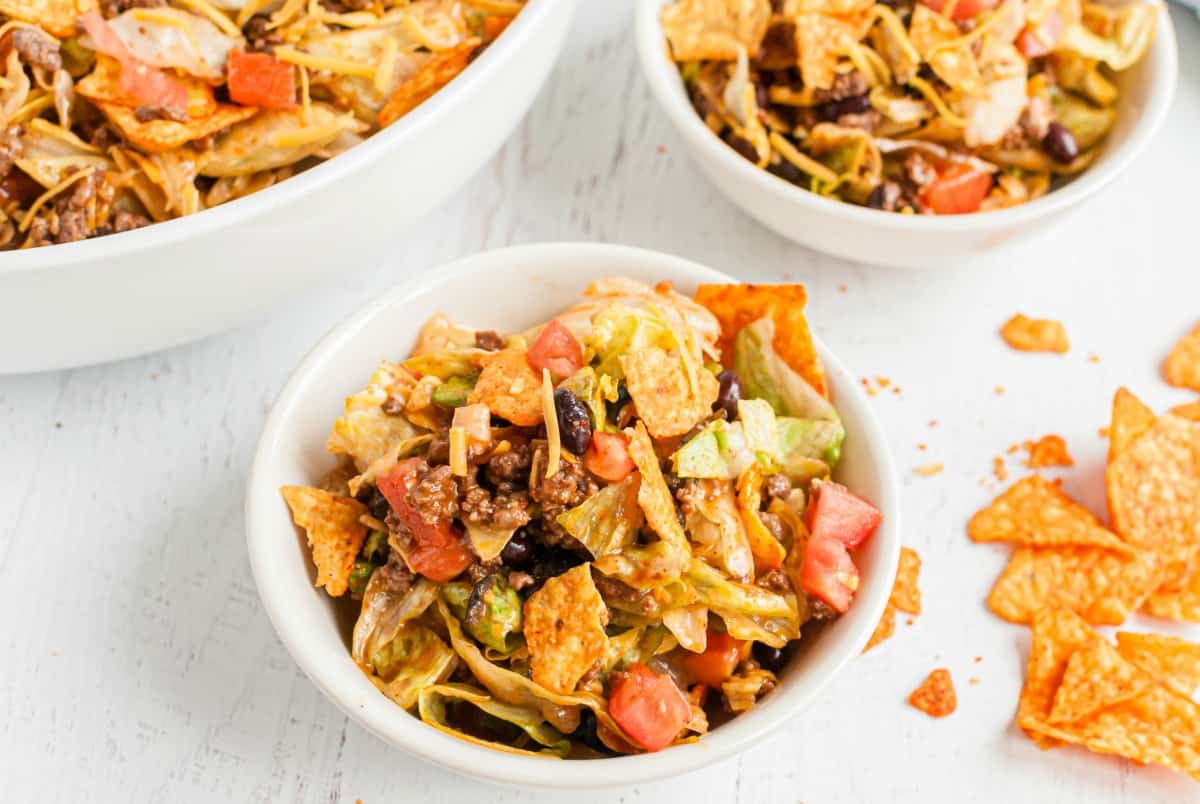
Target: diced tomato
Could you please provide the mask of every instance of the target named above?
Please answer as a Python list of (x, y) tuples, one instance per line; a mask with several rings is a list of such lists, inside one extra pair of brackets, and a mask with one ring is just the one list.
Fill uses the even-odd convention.
[(546, 324), (528, 349), (527, 358), (530, 366), (540, 375), (543, 369), (548, 369), (553, 376), (560, 378), (569, 376), (583, 366), (583, 351), (580, 343), (565, 325), (555, 319)]
[(619, 482), (629, 475), (636, 467), (628, 451), (628, 441), (624, 435), (596, 431), (584, 456), (584, 466), (591, 473), (611, 483)]
[(992, 174), (963, 163), (952, 163), (921, 192), (920, 201), (935, 213), (943, 215), (971, 213), (977, 211), (991, 188), (993, 180)]
[(840, 613), (847, 612), (859, 584), (860, 575), (842, 542), (834, 538), (820, 538), (812, 537), (807, 542), (801, 571), (800, 584), (803, 591), (823, 601)]
[(625, 733), (648, 751), (656, 751), (670, 745), (691, 718), (690, 704), (669, 676), (656, 674), (646, 665), (639, 663), (631, 666), (627, 672), (615, 674), (610, 690), (609, 713)]
[(493, 41), (498, 38), (516, 17), (508, 16), (488, 15), (483, 22), (483, 40), (485, 43)]
[(399, 520), (412, 534), (412, 541), (404, 553), (410, 569), (436, 582), (443, 583), (451, 580), (462, 572), (475, 560), (450, 519), (438, 519), (430, 524), (407, 500), (408, 491), (416, 484), (420, 459), (412, 458), (400, 462), (387, 473), (376, 478), (377, 488), (386, 499)]
[(188, 108), (189, 100), (186, 88), (167, 73), (140, 60), (131, 53), (104, 18), (97, 11), (93, 10), (80, 15), (78, 20), (91, 38), (99, 51), (122, 62), (118, 86), (120, 92), (140, 105), (161, 106), (184, 110)]
[[(950, 17), (956, 21), (971, 19), (984, 11), (990, 10), (999, 4), (999, 0), (957, 0)], [(923, 4), (940, 13), (950, 0), (922, 0)]]
[(744, 642), (734, 639), (724, 632), (711, 632), (707, 634), (706, 650), (701, 653), (686, 652), (681, 660), (682, 667), (696, 680), (710, 687), (718, 687), (730, 677), (741, 658)]
[(855, 549), (875, 531), (883, 515), (876, 507), (839, 484), (826, 481), (816, 486), (813, 498), (806, 513), (806, 523), (813, 539), (829, 538), (838, 541), (848, 549)]
[(1017, 49), (1027, 58), (1034, 58), (1043, 56), (1049, 53), (1062, 35), (1064, 27), (1062, 17), (1057, 10), (1052, 10), (1038, 26), (1026, 26), (1018, 36), (1015, 42)]
[(296, 92), (295, 69), (293, 65), (276, 59), (270, 54), (257, 52), (249, 53), (237, 49), (230, 51), (228, 60), (227, 83), (230, 97), (235, 103), (269, 109), (290, 109), (296, 106)]

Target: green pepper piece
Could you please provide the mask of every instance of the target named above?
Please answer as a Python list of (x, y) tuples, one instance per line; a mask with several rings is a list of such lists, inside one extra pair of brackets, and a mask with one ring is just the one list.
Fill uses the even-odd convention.
[(465, 405), (468, 397), (474, 387), (476, 378), (472, 376), (467, 377), (461, 376), (456, 376), (450, 378), (435, 388), (432, 394), (432, 403), (445, 407), (454, 408)]
[(499, 651), (506, 651), (510, 649), (508, 637), (521, 631), (523, 624), (522, 601), (517, 592), (508, 586), (505, 576), (497, 572), (482, 579), (473, 589), (467, 604), (464, 624), (467, 631), (483, 644), (494, 648)]

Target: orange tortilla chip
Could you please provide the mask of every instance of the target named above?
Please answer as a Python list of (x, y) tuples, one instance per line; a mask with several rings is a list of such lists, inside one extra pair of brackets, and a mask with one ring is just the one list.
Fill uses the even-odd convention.
[(1200, 424), (1168, 414), (1162, 417), (1110, 462), (1106, 470), (1106, 480), (1110, 517), (1115, 530), (1127, 542), (1137, 547), (1157, 552), (1163, 564), (1163, 591), (1179, 590), (1192, 570), (1200, 540)]
[(734, 338), (742, 328), (768, 316), (776, 326), (772, 345), (781, 359), (822, 395), (828, 397), (829, 391), (823, 367), (816, 353), (804, 309), (807, 302), (807, 291), (803, 284), (769, 285), (741, 284), (702, 284), (697, 289), (695, 300), (713, 313), (720, 323), (721, 337), (718, 343), (723, 363), (728, 367), (732, 367)]
[(1181, 589), (1168, 591), (1160, 590), (1151, 595), (1143, 605), (1142, 611), (1152, 616), (1167, 619), (1200, 623), (1200, 568), (1196, 568), (1184, 582)]
[(1171, 385), (1200, 391), (1200, 324), (1197, 324), (1192, 330), (1175, 344), (1163, 365), (1163, 374), (1166, 381)]
[(661, 468), (651, 440), (643, 423), (638, 421), (630, 438), (628, 448), (629, 454), (642, 476), (638, 491), (638, 502), (650, 527), (665, 543), (688, 550), (687, 538), (676, 514), (674, 499), (661, 472)]
[(468, 404), (482, 403), (493, 413), (519, 426), (535, 426), (543, 421), (541, 378), (529, 365), (525, 351), (509, 348), (485, 355), (480, 358), (483, 367), (475, 385), (468, 397)]
[(1177, 637), (1152, 633), (1117, 632), (1116, 637), (1118, 650), (1124, 657), (1152, 675), (1161, 682), (1174, 688), (1181, 694), (1190, 697), (1200, 684), (1200, 645)]
[(731, 61), (737, 59), (739, 47), (745, 48), (749, 56), (756, 55), (766, 31), (772, 12), (770, 0), (677, 0), (661, 11), (661, 27), (669, 43), (672, 56), (676, 61), (715, 60)]
[(1098, 638), (1076, 651), (1069, 659), (1060, 685), (1055, 695), (1047, 722), (1053, 724), (1074, 723), (1100, 710), (1130, 699), (1142, 693), (1154, 683), (1151, 677), (1120, 655), (1110, 643)]
[(932, 717), (944, 717), (955, 712), (957, 705), (956, 695), (951, 676), (947, 668), (939, 668), (932, 671), (920, 686), (911, 693), (908, 700), (912, 706), (924, 712)]
[(593, 581), (589, 564), (582, 564), (558, 576), (548, 579), (540, 589), (529, 597), (524, 606), (524, 634), (530, 655), (533, 682), (560, 694), (571, 694), (580, 680), (604, 655), (607, 645), (605, 626), (607, 622), (607, 609)]
[[(113, 58), (98, 52), (95, 66), (91, 72), (75, 84), (75, 89), (78, 94), (94, 103), (110, 103), (135, 109), (142, 104), (121, 92), (119, 84), (121, 64)], [(217, 112), (218, 106), (212, 87), (204, 81), (189, 75), (176, 74), (171, 77), (185, 87), (188, 93), (188, 103), (187, 112), (190, 118), (198, 120), (209, 117)]]
[(1192, 421), (1200, 421), (1200, 401), (1197, 401), (1178, 405), (1170, 409), (1170, 413), (1176, 416)]
[(681, 355), (670, 355), (658, 347), (650, 347), (620, 357), (620, 365), (625, 375), (627, 389), (636, 407), (638, 417), (642, 420), (653, 437), (660, 438), (682, 435), (709, 416), (719, 393), (719, 383), (712, 373), (701, 368), (695, 371), (696, 394), (691, 391)]
[(1020, 480), (971, 518), (968, 525), (968, 535), (975, 542), (1010, 542), (1031, 547), (1098, 547), (1129, 555), (1136, 551), (1102, 526), (1095, 516), (1075, 502), (1055, 485), (1038, 475), (1031, 475)]
[(922, 563), (921, 559), (917, 552), (909, 547), (902, 545), (896, 578), (890, 598), (890, 603), (900, 610), (910, 614), (917, 615), (921, 614), (921, 596), (918, 584), (919, 575)]
[(380, 127), (386, 127), (411, 111), (433, 95), (464, 70), (482, 41), (473, 37), (464, 40), (448, 50), (437, 52), (411, 77), (398, 86), (377, 115)]
[(882, 616), (875, 630), (863, 650), (863, 654), (892, 636), (895, 628), (895, 617), (896, 609), (893, 603), (889, 601)]
[(1023, 547), (1016, 550), (1004, 572), (994, 586), (988, 598), (989, 606), (1001, 618), (1017, 623), (1029, 623), (1043, 608), (1070, 608), (1092, 624), (1119, 625), (1159, 584), (1161, 570), (1153, 553), (1141, 551), (1131, 558), (1109, 550), (1092, 547), (1063, 546), (1059, 547)]
[(200, 119), (191, 119), (185, 123), (168, 120), (140, 121), (134, 109), (116, 103), (96, 102), (97, 106), (126, 139), (145, 152), (156, 153), (174, 150), (194, 140), (212, 135), (258, 114), (258, 108), (224, 104), (219, 104), (210, 116)]
[(1060, 744), (1059, 740), (1043, 735), (1035, 729), (1046, 721), (1049, 716), (1055, 696), (1066, 670), (1071, 656), (1077, 649), (1100, 637), (1076, 613), (1065, 609), (1044, 608), (1038, 611), (1031, 623), (1032, 637), (1025, 684), (1020, 697), (1016, 722), (1044, 750)]
[(323, 586), (330, 596), (339, 597), (347, 591), (349, 576), (367, 533), (367, 527), (358, 520), (369, 512), (368, 507), (353, 498), (310, 487), (284, 486), (281, 492), (291, 511), (295, 524), (305, 530), (317, 570), (316, 586)]
[(100, 6), (97, 0), (0, 0), (0, 13), (17, 20), (40, 26), (49, 33), (63, 39), (76, 36), (76, 22), (79, 16)]
[(1112, 406), (1111, 422), (1108, 433), (1110, 439), (1108, 462), (1112, 463), (1114, 459), (1154, 424), (1156, 417), (1152, 410), (1142, 403), (1138, 398), (1125, 388), (1121, 386), (1114, 395)]
[(1058, 321), (1047, 319), (1032, 319), (1017, 313), (1001, 327), (1001, 335), (1012, 348), (1023, 351), (1065, 353), (1069, 350), (1069, 340), (1064, 326)]
[(1026, 465), (1031, 468), (1062, 467), (1069, 467), (1075, 464), (1067, 449), (1066, 442), (1061, 436), (1049, 434), (1034, 442), (1025, 442), (1024, 446), (1028, 453)]

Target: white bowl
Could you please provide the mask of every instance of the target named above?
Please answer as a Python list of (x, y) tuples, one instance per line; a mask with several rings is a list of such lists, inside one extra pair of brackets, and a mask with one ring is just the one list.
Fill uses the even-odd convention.
[(1120, 76), (1119, 118), (1096, 162), (1071, 182), (1030, 203), (1005, 210), (954, 216), (903, 216), (825, 198), (806, 191), (751, 164), (710, 131), (695, 112), (668, 51), (660, 20), (660, 9), (672, 0), (637, 0), (636, 36), (643, 72), (656, 99), (679, 132), (702, 171), (736, 204), (773, 231), (798, 243), (854, 261), (909, 267), (958, 266), (967, 258), (1011, 244), (1058, 221), (1123, 171), (1147, 145), (1165, 120), (1174, 92), (1179, 68), (1173, 25), (1165, 5), (1161, 6), (1155, 42), (1143, 61)]
[(391, 293), (347, 319), (320, 342), (298, 368), (276, 402), (260, 440), (247, 491), (246, 519), (249, 556), (262, 602), (283, 643), (307, 675), (343, 711), (383, 739), (415, 755), (465, 774), (524, 787), (581, 788), (633, 784), (698, 769), (743, 749), (803, 709), (832, 677), (864, 647), (886, 604), (898, 562), (900, 501), (887, 442), (855, 377), (821, 344), (817, 345), (848, 433), (836, 477), (883, 509), (883, 524), (857, 558), (864, 579), (852, 610), (806, 642), (782, 675), (780, 686), (753, 709), (696, 742), (652, 754), (597, 760), (555, 761), (516, 756), (478, 747), (432, 729), (385, 698), (358, 669), (349, 656), (347, 625), (323, 591), (313, 587), (314, 569), (279, 492), (280, 485), (314, 483), (334, 462), (322, 449), (331, 424), (341, 410), (344, 397), (361, 388), (382, 357), (399, 358), (411, 348), (421, 323), (440, 310), (473, 325), (512, 332), (545, 320), (574, 302), (591, 279), (619, 274), (652, 283), (666, 278), (686, 293), (702, 282), (730, 281), (729, 277), (694, 263), (659, 253), (609, 245), (565, 243), (511, 248), (479, 254), (427, 273), (424, 278)]
[(542, 86), (561, 48), (574, 8), (574, 0), (532, 0), (500, 38), (451, 83), (410, 114), (342, 155), (266, 190), (204, 212), (125, 233), (80, 242), (0, 254), (0, 374), (47, 370), (117, 359), (175, 345), (236, 326), (292, 292), (376, 258), (395, 240), (399, 230), (434, 208), (465, 183), (507, 138)]

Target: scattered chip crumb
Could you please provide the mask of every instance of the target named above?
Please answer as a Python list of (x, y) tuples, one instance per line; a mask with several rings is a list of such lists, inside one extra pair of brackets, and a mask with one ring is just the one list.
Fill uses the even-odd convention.
[(993, 459), (993, 467), (992, 471), (993, 475), (997, 481), (1002, 482), (1006, 481), (1008, 476), (1006, 465), (1004, 459), (998, 456)]
[(1200, 401), (1195, 401), (1178, 405), (1171, 408), (1170, 412), (1174, 415), (1187, 419), (1195, 421), (1200, 421)]
[(975, 657), (974, 658), (974, 663), (978, 663), (982, 662), (983, 658), (982, 656), (977, 656)]
[(1003, 395), (1005, 392), (1005, 387), (1000, 385), (996, 385), (993, 392), (997, 395)]
[(900, 386), (893, 386), (892, 389), (892, 393), (896, 395), (900, 395), (902, 392), (902, 390)]
[(1108, 438), (1110, 434), (1110, 428), (1106, 426), (1102, 426), (1097, 429), (1098, 435), (1102, 438)]
[(944, 470), (944, 465), (941, 463), (933, 463), (930, 464), (919, 466), (914, 469), (915, 473), (924, 477), (928, 477), (936, 475), (940, 473)]
[(937, 426), (939, 422), (935, 419), (928, 421), (928, 426), (932, 428)]
[(920, 451), (926, 451), (928, 446), (924, 443), (919, 443), (916, 445), (916, 449)]
[(1061, 322), (1050, 319), (1037, 319), (1029, 318), (1022, 314), (1016, 314), (1003, 325), (1000, 331), (1003, 338), (1012, 348), (1023, 351), (1065, 353), (1069, 350), (1069, 341), (1065, 328)]
[(970, 685), (977, 685), (981, 682), (979, 677), (970, 677), (968, 680)]
[(55, 424), (55, 428), (58, 429), (62, 429), (63, 427), (63, 422), (61, 421), (56, 421)]
[(876, 390), (871, 384), (869, 378), (863, 377), (860, 381), (866, 392), (868, 396), (872, 397), (876, 395)]
[(667, 149), (665, 145), (659, 145), (656, 149), (657, 154), (661, 155), (666, 153)]
[(1175, 344), (1163, 365), (1163, 375), (1166, 381), (1173, 386), (1188, 388), (1200, 391), (1200, 324), (1197, 324), (1192, 330)]
[(847, 292), (847, 285), (843, 284), (842, 284), (838, 286), (838, 291), (839, 293), (843, 293)]
[(876, 383), (879, 388), (886, 388), (890, 386), (891, 382), (889, 378), (881, 376), (876, 376)]
[(1006, 451), (1006, 454), (1013, 455), (1021, 449), (1021, 444), (1014, 444), (1010, 445)]
[(1060, 436), (1052, 434), (1048, 434), (1036, 441), (1025, 442), (1024, 447), (1028, 453), (1026, 465), (1031, 468), (1060, 467), (1069, 467), (1074, 465), (1074, 461), (1067, 449), (1065, 440)]
[(56, 649), (51, 651), (51, 655), (56, 657), (60, 655), (59, 651)]
[(913, 618), (909, 617), (910, 618), (906, 618), (906, 625), (911, 626), (915, 623), (914, 622)]
[(1088, 361), (1091, 363), (1100, 363), (1100, 357), (1093, 353), (1088, 355)]
[(911, 693), (908, 700), (912, 706), (924, 712), (932, 717), (944, 717), (953, 713), (956, 709), (957, 704), (956, 695), (949, 670), (945, 668), (939, 668), (932, 671), (920, 686)]

